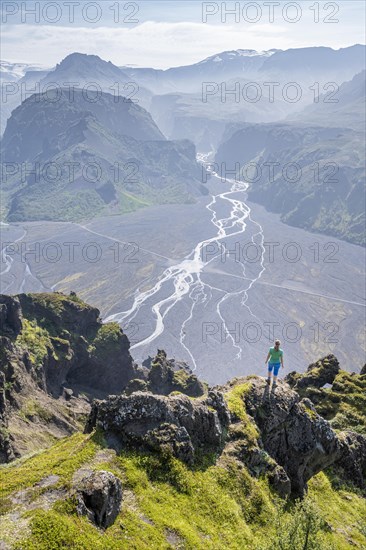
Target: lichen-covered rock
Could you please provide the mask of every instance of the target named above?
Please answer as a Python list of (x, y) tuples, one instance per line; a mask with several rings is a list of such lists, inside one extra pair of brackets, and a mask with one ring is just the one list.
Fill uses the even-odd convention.
[(122, 485), (119, 479), (110, 472), (102, 471), (91, 471), (84, 476), (78, 484), (76, 489), (77, 509), (77, 514), (87, 516), (89, 520), (97, 526), (105, 529), (113, 524), (120, 511), (122, 500)]
[(180, 363), (177, 363), (173, 360), (168, 360), (165, 350), (159, 350), (156, 356), (150, 363), (150, 369), (148, 375), (148, 389), (153, 393), (163, 395), (167, 395), (174, 391), (179, 391), (192, 397), (198, 397), (204, 394), (205, 390), (205, 386), (191, 371), (187, 366), (180, 368)]
[(330, 354), (314, 363), (309, 365), (306, 372), (302, 375), (295, 372), (289, 373), (285, 379), (291, 387), (298, 391), (304, 388), (311, 386), (315, 388), (321, 388), (326, 384), (332, 384), (340, 370), (339, 362), (334, 355)]
[(166, 423), (161, 425), (155, 429), (148, 431), (144, 437), (144, 443), (153, 450), (164, 452), (167, 451), (172, 455), (181, 460), (187, 464), (192, 465), (194, 462), (195, 451), (190, 437), (185, 427), (175, 425)]
[(284, 498), (288, 497), (291, 493), (291, 482), (286, 472), (283, 467), (277, 465), (270, 469), (269, 468), (268, 477), (269, 481), (274, 490), (278, 493), (280, 497)]
[(245, 395), (247, 411), (254, 419), (260, 431), (262, 444), (264, 448), (286, 472), (291, 482), (291, 491), (294, 496), (302, 496), (306, 488), (307, 481), (313, 476), (336, 461), (341, 455), (341, 445), (336, 433), (332, 430), (329, 423), (317, 414), (311, 402), (307, 399), (301, 400), (298, 394), (291, 390), (287, 384), (281, 382), (276, 389), (275, 393), (269, 391), (264, 379), (253, 379), (250, 392)]
[[(182, 394), (167, 396), (156, 395), (148, 392), (137, 392), (130, 395), (110, 396), (106, 401), (94, 401), (85, 432), (89, 432), (95, 427), (102, 429), (105, 437), (110, 444), (117, 447), (130, 446), (153, 449), (170, 447), (173, 454), (191, 464), (194, 460), (195, 454), (198, 450), (207, 452), (211, 451), (218, 452), (224, 444), (229, 418), (229, 411), (224, 412), (224, 401), (219, 395), (215, 394), (216, 401), (211, 397), (209, 403), (204, 400), (193, 400)], [(217, 411), (215, 408), (215, 402), (220, 404)]]

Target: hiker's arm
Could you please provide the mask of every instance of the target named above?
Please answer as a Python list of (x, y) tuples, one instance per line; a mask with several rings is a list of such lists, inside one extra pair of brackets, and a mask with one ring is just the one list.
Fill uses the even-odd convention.
[(270, 357), (270, 353), (268, 351), (267, 357), (265, 361), (265, 364), (267, 364)]
[(284, 368), (283, 355), (282, 353), (281, 358), (281, 364), (282, 368)]

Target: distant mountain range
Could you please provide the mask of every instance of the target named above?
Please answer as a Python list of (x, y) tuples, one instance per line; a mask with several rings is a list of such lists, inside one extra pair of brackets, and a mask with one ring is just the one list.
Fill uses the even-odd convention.
[(8, 221), (39, 220), (80, 220), (100, 214), (114, 214), (126, 212), (154, 203), (189, 202), (206, 190), (200, 181), (201, 170), (196, 161), (195, 146), (190, 141), (174, 142), (166, 140), (146, 110), (123, 97), (116, 98), (110, 94), (96, 94), (87, 101), (81, 90), (62, 90), (62, 94), (52, 101), (49, 94), (35, 94), (23, 102), (12, 114), (1, 142), (3, 162), (17, 163), (18, 171), (3, 183), (2, 189)]
[[(2, 215), (13, 221), (32, 219), (80, 219), (98, 214), (127, 212), (136, 208), (162, 202), (191, 202), (207, 189), (202, 185), (194, 144), (201, 151), (217, 151), (216, 159), (219, 163), (278, 162), (282, 165), (295, 161), (301, 168), (301, 178), (294, 182), (286, 181), (281, 170), (270, 183), (264, 175), (250, 185), (250, 198), (281, 214), (282, 221), (363, 244), (364, 215), (362, 205), (365, 197), (362, 182), (364, 177), (365, 59), (366, 45), (356, 45), (338, 50), (322, 47), (264, 51), (238, 50), (219, 53), (196, 64), (164, 70), (118, 67), (94, 55), (75, 53), (69, 55), (50, 71), (35, 70), (33, 65), (2, 63), (1, 74), (9, 74), (9, 81), (30, 90), (38, 84), (41, 91), (23, 101), (20, 91), (10, 96), (3, 106), (3, 120), (10, 115), (1, 145), (5, 162), (34, 163), (56, 162), (66, 166), (68, 162), (95, 163), (103, 167), (101, 179), (92, 183), (76, 170), (76, 176), (70, 184), (65, 174), (51, 182), (31, 175), (8, 177), (1, 187), (4, 205)], [(294, 81), (301, 91), (298, 101), (287, 100), (283, 87)], [(45, 101), (44, 86), (62, 91), (58, 102)], [(115, 179), (112, 168), (117, 164), (134, 173), (132, 179), (126, 174)], [(67, 82), (76, 88), (74, 102), (67, 101)], [(322, 186), (313, 174), (315, 165), (324, 170)], [(270, 99), (268, 85), (275, 82), (274, 99)], [(201, 94), (204, 82), (211, 87), (206, 97)], [(334, 179), (328, 170), (334, 164), (338, 175)], [(93, 93), (102, 96), (94, 103), (89, 100)], [(251, 100), (256, 85), (260, 96)]]
[(145, 68), (120, 67), (124, 72), (157, 94), (173, 92), (199, 92), (204, 81), (216, 81), (221, 82), (236, 78), (261, 80), (274, 77), (276, 81), (281, 80), (315, 83), (314, 78), (324, 81), (331, 78), (340, 84), (365, 68), (365, 55), (366, 47), (361, 44), (337, 50), (326, 47), (314, 47), (291, 49), (283, 51), (274, 49), (258, 53), (254, 50), (238, 50), (223, 52), (209, 57), (201, 62), (191, 65), (161, 70)]
[[(338, 237), (363, 246), (366, 242), (365, 225), (365, 70), (340, 86), (334, 102), (327, 102), (327, 96), (321, 95), (318, 102), (310, 105), (284, 123), (245, 125), (238, 123), (226, 129), (225, 138), (218, 149), (215, 160), (222, 171), (239, 163), (238, 177), (249, 180), (249, 198), (265, 206), (268, 210), (280, 213), (283, 221), (292, 225)], [(258, 172), (250, 174), (245, 167), (254, 162), (259, 168)]]
[[(96, 56), (77, 53), (70, 54), (50, 71), (34, 71), (35, 66), (2, 62), (1, 70), (3, 75), (10, 74), (9, 79), (3, 78), (3, 82), (16, 81), (30, 91), (38, 81), (42, 93), (43, 87), (52, 83), (63, 86), (67, 83), (78, 83), (77, 87), (96, 84), (105, 92), (128, 97), (151, 112), (164, 128), (167, 108), (170, 118), (165, 130), (172, 132), (166, 136), (174, 139), (180, 135), (176, 127), (181, 125), (182, 114), (191, 121), (185, 128), (185, 137), (194, 140), (197, 146), (200, 142), (196, 140), (197, 129), (203, 126), (210, 130), (210, 119), (220, 122), (221, 134), (224, 130), (221, 122), (269, 122), (283, 118), (313, 100), (315, 91), (308, 89), (318, 82), (320, 94), (325, 84), (332, 81), (339, 86), (365, 68), (365, 45), (356, 45), (338, 50), (324, 47), (315, 47), (281, 50), (274, 49), (261, 52), (242, 49), (218, 53), (194, 64), (162, 70), (147, 68), (118, 67)], [(242, 96), (239, 102), (233, 95), (228, 94), (222, 102), (220, 89), (211, 95), (208, 102), (202, 102), (202, 88), (205, 83), (212, 83), (232, 90), (238, 82), (241, 95), (243, 85), (254, 81), (259, 86), (262, 96), (259, 101), (245, 101)], [(8, 96), (3, 106), (2, 134), (12, 110), (17, 107), (26, 96), (19, 91)], [(295, 80), (301, 88), (301, 100), (295, 104), (284, 100), (282, 87)], [(274, 102), (268, 101), (268, 82), (278, 82)], [(164, 94), (178, 94), (174, 100)], [(203, 112), (197, 116), (197, 104)], [(209, 139), (218, 134), (215, 130)], [(158, 100), (151, 99), (155, 96), (159, 96)]]
[[(246, 123), (273, 122), (282, 120), (299, 112), (307, 105), (311, 105), (324, 92), (336, 91), (336, 97), (342, 84), (365, 68), (365, 45), (357, 45), (337, 50), (323, 47), (302, 48), (286, 50), (271, 50), (264, 52), (257, 52), (253, 50), (237, 50), (220, 53), (193, 65), (162, 70), (122, 67), (129, 77), (152, 90), (156, 94), (151, 101), (151, 113), (166, 136), (172, 139), (189, 138), (201, 149), (216, 149), (225, 131), (226, 125), (238, 122)], [(296, 101), (291, 100), (295, 94)]]

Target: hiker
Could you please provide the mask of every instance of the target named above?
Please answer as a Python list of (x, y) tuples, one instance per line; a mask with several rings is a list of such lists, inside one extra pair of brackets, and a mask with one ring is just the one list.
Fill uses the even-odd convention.
[(283, 351), (280, 347), (281, 343), (279, 340), (276, 340), (273, 347), (270, 348), (265, 362), (266, 365), (268, 361), (268, 371), (267, 380), (268, 386), (271, 382), (272, 374), (273, 371), (273, 387), (275, 387), (277, 383), (277, 378), (280, 367), (284, 367), (283, 362)]

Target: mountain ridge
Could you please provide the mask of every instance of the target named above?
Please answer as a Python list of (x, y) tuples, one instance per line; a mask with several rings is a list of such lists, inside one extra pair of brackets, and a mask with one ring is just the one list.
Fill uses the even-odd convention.
[[(86, 98), (80, 89), (49, 92), (27, 98), (11, 115), (1, 144), (4, 161), (18, 163), (18, 171), (3, 182), (3, 192), (8, 204), (8, 221), (44, 219), (55, 220), (74, 220), (88, 219), (104, 212), (110, 215), (127, 212), (151, 204), (165, 202), (190, 202), (206, 191), (200, 180), (202, 172), (197, 163), (194, 145), (187, 141), (167, 141), (148, 112), (128, 99), (96, 92), (91, 96), (95, 101)], [(20, 166), (25, 165), (29, 174), (24, 178)], [(44, 171), (47, 166), (54, 167), (49, 174)], [(54, 92), (56, 100), (50, 96)], [(91, 172), (86, 172), (89, 165)]]

